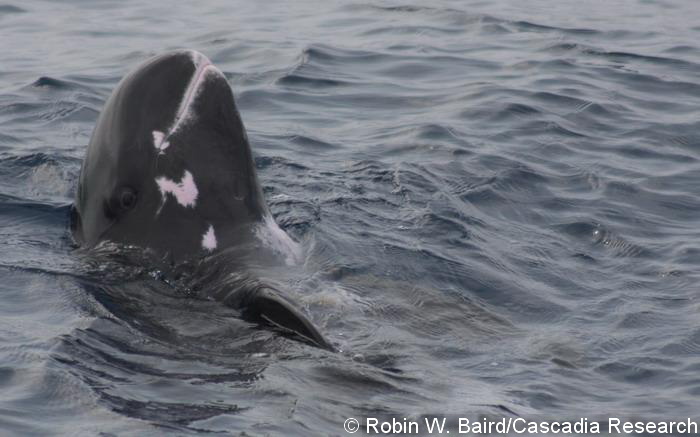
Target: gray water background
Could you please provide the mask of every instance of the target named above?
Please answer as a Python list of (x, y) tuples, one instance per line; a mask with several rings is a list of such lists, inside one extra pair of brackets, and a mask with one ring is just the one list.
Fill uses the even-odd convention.
[[(341, 426), (347, 417), (417, 417), (433, 415), (543, 418), (549, 420), (603, 419), (611, 416), (651, 419), (698, 417), (700, 360), (700, 1), (556, 1), (310, 2), (11, 1), (0, 4), (0, 428), (5, 435), (186, 435), (213, 432), (237, 435), (346, 435)], [(101, 107), (120, 78), (148, 57), (179, 47), (204, 52), (227, 75), (248, 131), (266, 198), (278, 223), (304, 247), (304, 264), (278, 275), (340, 352), (331, 354), (242, 323), (232, 310), (159, 289), (157, 272), (140, 271), (126, 284), (116, 281), (119, 265), (105, 265), (100, 273), (72, 248), (67, 221), (82, 157)]]

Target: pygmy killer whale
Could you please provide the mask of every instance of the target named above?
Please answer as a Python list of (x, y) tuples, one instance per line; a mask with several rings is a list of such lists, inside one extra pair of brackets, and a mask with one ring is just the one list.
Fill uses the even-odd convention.
[[(268, 210), (256, 174), (248, 138), (226, 77), (203, 55), (190, 49), (163, 54), (148, 60), (122, 79), (105, 105), (94, 129), (80, 173), (79, 184), (71, 216), (72, 235), (77, 245), (90, 249), (104, 241), (144, 248), (175, 263), (201, 257), (231, 248), (246, 246), (290, 262), (289, 250), (296, 244), (277, 225)], [(322, 347), (332, 349), (330, 345), (304, 314), (279, 291), (266, 285), (221, 297), (224, 302), (277, 326), (293, 332)]]

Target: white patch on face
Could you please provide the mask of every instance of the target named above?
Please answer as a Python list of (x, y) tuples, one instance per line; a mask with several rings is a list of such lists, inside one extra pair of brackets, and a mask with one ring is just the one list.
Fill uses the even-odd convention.
[(255, 234), (262, 244), (275, 252), (284, 258), (287, 265), (296, 265), (302, 258), (301, 248), (298, 243), (292, 240), (287, 233), (282, 230), (276, 223), (271, 215), (265, 215), (263, 222), (256, 227)]
[(210, 225), (207, 231), (202, 238), (202, 246), (205, 250), (212, 251), (217, 248), (217, 242), (213, 226)]
[(154, 147), (160, 152), (157, 154), (164, 154), (165, 149), (167, 149), (170, 145), (168, 141), (165, 141), (165, 134), (160, 131), (153, 131), (152, 134), (153, 135)]
[[(198, 191), (191, 173), (186, 170), (180, 182), (176, 182), (165, 177), (160, 177), (155, 179), (161, 193), (163, 200), (162, 208), (165, 202), (167, 193), (173, 195), (179, 204), (185, 207), (194, 207), (198, 196)], [(159, 208), (158, 213), (161, 212)]]

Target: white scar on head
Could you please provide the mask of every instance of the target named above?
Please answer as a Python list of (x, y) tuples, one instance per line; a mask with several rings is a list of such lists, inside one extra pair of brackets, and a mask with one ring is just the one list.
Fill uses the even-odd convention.
[(205, 250), (212, 251), (217, 248), (217, 240), (215, 235), (213, 226), (209, 225), (207, 232), (203, 235), (202, 240), (202, 246)]
[(261, 223), (256, 227), (255, 234), (260, 241), (266, 246), (284, 258), (287, 265), (296, 265), (302, 258), (301, 248), (298, 243), (291, 239), (288, 234), (279, 227), (272, 216), (267, 214)]
[(194, 64), (196, 68), (194, 73), (185, 91), (174, 120), (173, 124), (169, 130), (168, 135), (172, 135), (186, 122), (193, 116), (191, 107), (196, 100), (202, 85), (210, 75), (216, 75), (223, 76), (223, 73), (211, 63), (209, 59), (197, 52), (190, 52)]
[(154, 147), (160, 152), (157, 154), (164, 154), (165, 149), (167, 149), (170, 145), (168, 141), (165, 141), (165, 134), (160, 131), (153, 131), (152, 134), (153, 135)]
[(176, 182), (165, 177), (159, 177), (155, 179), (162, 196), (162, 203), (156, 214), (160, 213), (160, 211), (165, 203), (167, 194), (174, 196), (178, 203), (185, 207), (194, 207), (198, 196), (198, 191), (191, 173), (186, 170), (180, 182)]
[(206, 79), (212, 75), (217, 76), (225, 77), (221, 71), (211, 63), (209, 59), (200, 53), (193, 51), (188, 51), (195, 68), (194, 72), (187, 87), (186, 88), (172, 124), (165, 133), (158, 131), (153, 131), (154, 143), (155, 148), (159, 150), (159, 154), (162, 154), (166, 148), (170, 145), (167, 138), (176, 133), (181, 126), (182, 126), (194, 116), (192, 107)]

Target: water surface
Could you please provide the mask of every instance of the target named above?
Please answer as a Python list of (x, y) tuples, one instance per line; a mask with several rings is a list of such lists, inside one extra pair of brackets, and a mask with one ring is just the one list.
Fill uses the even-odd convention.
[[(0, 295), (0, 427), (5, 435), (190, 435), (212, 432), (253, 435), (342, 435), (345, 418), (440, 415), (565, 419), (621, 417), (661, 420), (696, 416), (700, 386), (700, 274), (700, 24), (700, 3), (655, 1), (581, 2), (310, 2), (196, 2), (10, 1), (0, 5)], [(118, 262), (94, 262), (74, 251), (68, 231), (68, 212), (90, 132), (106, 99), (121, 77), (151, 55), (182, 47), (203, 51), (227, 75), (249, 134), (264, 192), (277, 222), (304, 247), (304, 262), (295, 268), (266, 272), (287, 288), (340, 352), (328, 353), (243, 322), (235, 311), (191, 296), (183, 284), (165, 283), (156, 271)]]

